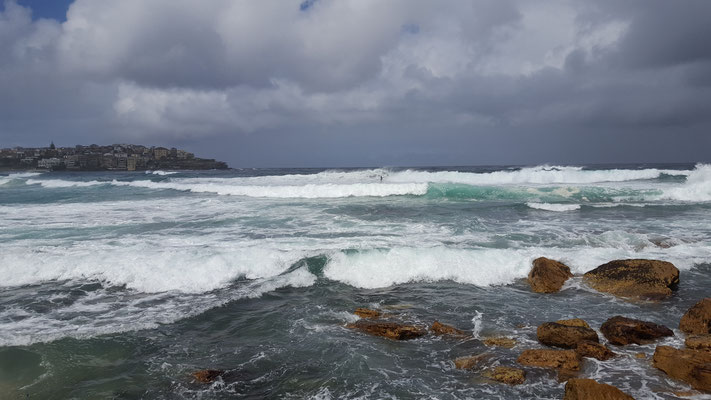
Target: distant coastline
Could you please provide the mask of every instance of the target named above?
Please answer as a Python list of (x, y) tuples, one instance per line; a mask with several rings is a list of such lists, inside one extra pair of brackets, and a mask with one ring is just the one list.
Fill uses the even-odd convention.
[(0, 171), (18, 171), (35, 170), (58, 171), (140, 171), (160, 169), (179, 170), (193, 170), (226, 169), (230, 168), (225, 162), (195, 157), (193, 153), (175, 148), (156, 147), (131, 144), (95, 145), (77, 145), (73, 147), (56, 147), (53, 143), (46, 147), (32, 148), (22, 147), (6, 148), (0, 149)]

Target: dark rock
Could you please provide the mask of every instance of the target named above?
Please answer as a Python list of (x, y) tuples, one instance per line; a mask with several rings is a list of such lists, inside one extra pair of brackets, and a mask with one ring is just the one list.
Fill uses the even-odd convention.
[(517, 362), (523, 365), (539, 367), (560, 369), (576, 371), (580, 370), (581, 360), (574, 350), (569, 350), (534, 349), (529, 349), (522, 352), (522, 354), (518, 357)]
[(222, 370), (218, 370), (206, 369), (205, 370), (201, 370), (191, 373), (195, 380), (201, 383), (213, 383), (226, 372)]
[(539, 326), (537, 330), (537, 339), (543, 344), (558, 347), (572, 349), (576, 348), (578, 343), (582, 341), (588, 341), (599, 342), (598, 334), (592, 329), (579, 326), (573, 326), (565, 325), (553, 322), (548, 322)]
[(533, 291), (539, 293), (551, 293), (559, 291), (567, 279), (573, 276), (568, 266), (557, 261), (549, 259), (544, 257), (540, 257), (533, 261), (533, 266), (528, 276), (528, 281)]
[(711, 298), (704, 298), (698, 302), (693, 306), (682, 316), (679, 327), (680, 330), (686, 333), (693, 334), (707, 334), (711, 333)]
[(588, 285), (599, 291), (613, 294), (621, 297), (645, 299), (661, 299), (670, 296), (679, 282), (679, 270), (671, 263), (657, 260), (632, 259), (628, 260), (616, 260), (602, 265), (584, 274), (583, 279)]
[(566, 384), (565, 389), (564, 400), (635, 400), (632, 396), (626, 394), (616, 387), (606, 384), (599, 383), (592, 379), (581, 379), (571, 378)]
[(391, 322), (387, 322), (363, 320), (360, 320), (354, 323), (350, 323), (345, 326), (348, 328), (355, 329), (372, 335), (384, 337), (395, 340), (405, 340), (414, 339), (426, 335), (427, 331), (423, 328), (411, 325), (407, 325)]
[(620, 316), (616, 316), (609, 319), (601, 326), (600, 330), (610, 343), (617, 345), (638, 344), (643, 344), (648, 343), (662, 337), (673, 336), (673, 332), (665, 326), (650, 322), (627, 318)]
[(471, 337), (471, 334), (467, 332), (453, 327), (449, 325), (443, 324), (437, 321), (436, 320), (430, 328), (431, 332), (436, 335), (441, 335), (452, 336), (462, 338)]
[(579, 342), (575, 350), (577, 354), (581, 357), (588, 357), (597, 359), (601, 361), (605, 361), (612, 358), (617, 355), (604, 345), (597, 342), (589, 341), (583, 341)]
[(711, 392), (711, 353), (703, 351), (698, 351), (686, 349), (676, 349), (669, 346), (657, 346), (653, 358), (653, 365), (664, 372), (671, 377), (677, 379), (684, 381), (696, 389), (707, 392)]
[(524, 383), (526, 374), (523, 370), (516, 368), (500, 366), (495, 367), (495, 368), (485, 371), (483, 375), (488, 378), (496, 381), (512, 385), (515, 385)]

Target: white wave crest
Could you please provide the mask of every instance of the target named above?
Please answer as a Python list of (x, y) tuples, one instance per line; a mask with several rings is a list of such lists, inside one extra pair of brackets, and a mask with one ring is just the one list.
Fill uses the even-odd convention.
[(578, 204), (561, 204), (539, 203), (529, 202), (525, 204), (531, 208), (541, 210), (557, 212), (562, 212), (578, 210), (581, 206)]
[(153, 171), (148, 170), (150, 171), (145, 171), (145, 174), (151, 174), (160, 176), (164, 176), (176, 174), (179, 172), (173, 171), (163, 171), (159, 170)]
[(511, 171), (504, 170), (487, 173), (477, 173), (450, 171), (430, 172), (426, 171), (408, 170), (395, 173), (388, 177), (388, 181), (395, 182), (459, 183), (473, 185), (548, 184), (587, 184), (609, 182), (618, 182), (638, 180), (646, 180), (659, 178), (661, 174), (674, 175), (688, 175), (691, 171), (677, 170), (643, 169), (639, 170), (616, 169), (606, 170), (584, 170), (580, 167), (562, 166), (538, 166)]
[(0, 255), (0, 276), (6, 277), (0, 283), (0, 287), (18, 286), (58, 280), (94, 280), (117, 286), (122, 286), (146, 293), (173, 291), (188, 293), (202, 293), (223, 287), (239, 277), (254, 279), (274, 277), (284, 272), (294, 263), (303, 257), (305, 253), (300, 251), (283, 251), (267, 248), (228, 248), (197, 246), (191, 247), (189, 242), (180, 240), (159, 242), (155, 239), (144, 243), (125, 241), (122, 247), (93, 243), (77, 243), (71, 248), (41, 247), (29, 252), (25, 246), (6, 247)]
[(395, 248), (387, 250), (366, 250), (353, 253), (339, 252), (331, 255), (328, 263), (324, 269), (324, 275), (328, 278), (361, 288), (380, 288), (411, 282), (431, 282), (447, 280), (484, 287), (488, 286), (509, 284), (518, 279), (526, 277), (535, 258), (542, 256), (564, 261), (574, 273), (582, 274), (606, 262), (617, 259), (634, 258), (663, 259), (671, 262), (681, 269), (688, 269), (697, 263), (706, 262), (711, 255), (711, 248), (707, 246), (684, 244), (665, 249), (652, 246), (640, 250), (624, 247), (581, 247), (565, 249), (561, 248), (489, 249), (462, 249), (442, 247), (424, 248)]
[(142, 180), (129, 182), (112, 181), (111, 184), (119, 186), (129, 186), (156, 189), (170, 189), (202, 193), (213, 193), (224, 195), (271, 198), (332, 198), (355, 197), (381, 197), (403, 195), (424, 195), (427, 191), (428, 185), (424, 183), (402, 184), (369, 183), (353, 184), (309, 184), (298, 186), (294, 185), (284, 186), (245, 186), (210, 183), (155, 182)]
[(706, 202), (711, 201), (711, 165), (707, 164), (698, 164), (696, 167), (688, 176), (685, 183), (678, 187), (668, 189), (664, 190), (663, 198), (689, 202)]

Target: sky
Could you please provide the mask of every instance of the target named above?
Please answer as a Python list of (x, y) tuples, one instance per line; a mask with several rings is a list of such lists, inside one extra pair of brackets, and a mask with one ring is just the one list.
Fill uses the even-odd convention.
[(255, 1), (223, 0), (0, 0), (0, 143), (0, 147), (29, 146), (130, 143), (183, 148), (204, 157), (221, 159), (233, 167), (314, 167), (706, 162), (711, 160), (711, 0), (556, 1), (506, 0), (265, 0)]

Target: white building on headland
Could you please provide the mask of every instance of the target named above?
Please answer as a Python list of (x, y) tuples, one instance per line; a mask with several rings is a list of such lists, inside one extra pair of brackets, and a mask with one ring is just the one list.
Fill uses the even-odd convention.
[(51, 169), (61, 165), (62, 164), (62, 160), (58, 158), (52, 158), (40, 159), (38, 162), (38, 168), (42, 168)]

